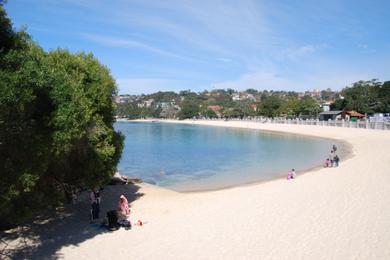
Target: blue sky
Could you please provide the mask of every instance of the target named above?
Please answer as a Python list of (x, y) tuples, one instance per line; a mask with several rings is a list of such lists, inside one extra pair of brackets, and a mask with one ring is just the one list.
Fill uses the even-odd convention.
[(26, 25), (34, 40), (47, 50), (55, 49), (59, 47), (75, 51), (91, 52), (104, 64), (108, 66), (117, 82), (120, 94), (136, 94), (170, 90), (176, 91), (190, 89), (195, 91), (210, 90), (217, 88), (233, 88), (239, 90), (250, 88), (262, 90), (292, 90), (299, 91), (330, 88), (338, 90), (356, 81), (376, 78), (382, 81), (390, 80), (390, 1), (362, 1), (358, 0), (344, 1), (314, 1), (306, 0), (298, 1), (204, 0), (180, 1), (134, 0), (61, 0), (9, 0), (5, 7), (16, 28)]

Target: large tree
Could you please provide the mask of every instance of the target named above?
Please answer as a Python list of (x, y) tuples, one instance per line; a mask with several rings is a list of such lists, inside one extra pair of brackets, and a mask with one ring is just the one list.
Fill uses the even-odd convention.
[(92, 187), (104, 183), (113, 175), (121, 153), (123, 138), (113, 130), (113, 108), (112, 96), (116, 90), (115, 83), (106, 67), (102, 65), (90, 54), (72, 54), (65, 50), (57, 50), (47, 53), (31, 40), (25, 32), (14, 32), (12, 26), (2, 6), (0, 6), (0, 26), (2, 35), (10, 35), (5, 45), (1, 40), (0, 55), (0, 131), (0, 170), (0, 226), (18, 223), (43, 208), (54, 207), (63, 202), (66, 188), (72, 186)]
[(378, 101), (379, 101), (377, 113), (378, 112), (390, 113), (390, 81), (387, 81), (383, 83), (383, 84), (378, 90)]
[(336, 109), (354, 110), (363, 113), (372, 113), (377, 112), (379, 108), (378, 91), (380, 87), (381, 83), (374, 79), (367, 81), (359, 81), (352, 84), (352, 86), (344, 88), (341, 93), (343, 100), (337, 100), (335, 106)]

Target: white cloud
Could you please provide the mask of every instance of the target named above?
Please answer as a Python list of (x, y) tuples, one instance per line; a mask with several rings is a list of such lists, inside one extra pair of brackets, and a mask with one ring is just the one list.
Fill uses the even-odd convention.
[(278, 53), (274, 54), (275, 59), (278, 60), (283, 60), (288, 59), (293, 60), (297, 60), (315, 53), (327, 47), (327, 44), (321, 43), (323, 44), (310, 44), (301, 46), (296, 48), (290, 47), (284, 49)]

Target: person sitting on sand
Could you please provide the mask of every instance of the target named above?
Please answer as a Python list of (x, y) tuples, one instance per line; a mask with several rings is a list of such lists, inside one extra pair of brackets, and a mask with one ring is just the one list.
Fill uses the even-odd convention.
[(129, 204), (127, 198), (123, 195), (121, 195), (119, 199), (118, 206), (118, 223), (123, 226), (131, 225), (130, 224), (130, 219), (129, 221), (130, 213), (130, 209)]
[(325, 163), (324, 167), (330, 167), (331, 165), (330, 159), (328, 157), (325, 161)]
[(296, 174), (295, 169), (292, 169), (292, 170), (288, 172), (287, 179), (287, 180), (294, 179), (296, 178)]

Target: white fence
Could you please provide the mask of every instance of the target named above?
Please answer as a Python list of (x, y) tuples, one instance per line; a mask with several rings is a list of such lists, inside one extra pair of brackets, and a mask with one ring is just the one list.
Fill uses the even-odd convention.
[(372, 122), (364, 120), (358, 121), (333, 120), (324, 121), (309, 119), (305, 120), (301, 119), (282, 119), (260, 118), (246, 118), (242, 119), (227, 119), (230, 121), (247, 121), (252, 122), (269, 123), (286, 124), (309, 125), (329, 126), (338, 127), (358, 128), (369, 129), (390, 130), (390, 122)]

